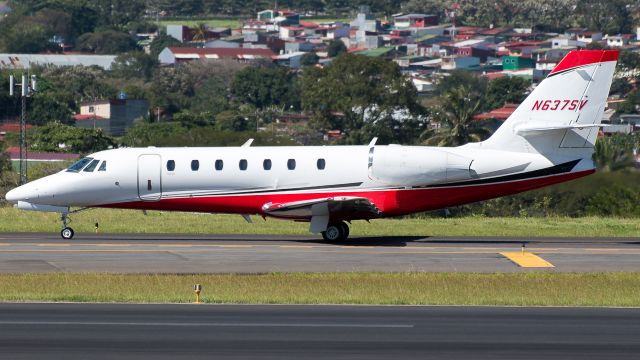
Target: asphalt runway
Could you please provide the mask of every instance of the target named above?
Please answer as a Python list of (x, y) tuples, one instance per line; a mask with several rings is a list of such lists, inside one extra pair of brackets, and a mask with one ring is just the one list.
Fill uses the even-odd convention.
[[(353, 271), (379, 271), (383, 272), (416, 271), (514, 272), (521, 271), (581, 272), (604, 271), (640, 271), (640, 238), (520, 238), (440, 237), (383, 237), (355, 238), (345, 244), (329, 244), (314, 236), (220, 235), (135, 235), (79, 234), (72, 240), (62, 240), (58, 234), (14, 233), (0, 233), (0, 272), (52, 272), (57, 271), (78, 272), (95, 271), (99, 272), (162, 273), (248, 273), (304, 271), (308, 272)], [(528, 255), (546, 263), (549, 267), (525, 267), (507, 256), (507, 252), (518, 255), (523, 244)]]
[(640, 309), (580, 308), (425, 307), (315, 306), (151, 305), (83, 304), (0, 304), (0, 353), (3, 359), (252, 359), (574, 359), (634, 359), (640, 354)]

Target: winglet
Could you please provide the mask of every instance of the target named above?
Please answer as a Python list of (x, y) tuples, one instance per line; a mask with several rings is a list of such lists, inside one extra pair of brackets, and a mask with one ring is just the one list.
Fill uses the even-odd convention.
[(375, 145), (378, 139), (378, 137), (374, 137), (370, 142), (368, 146), (371, 147)]
[(249, 139), (242, 145), (240, 146), (243, 147), (250, 147), (252, 143), (254, 140), (255, 139), (251, 138)]

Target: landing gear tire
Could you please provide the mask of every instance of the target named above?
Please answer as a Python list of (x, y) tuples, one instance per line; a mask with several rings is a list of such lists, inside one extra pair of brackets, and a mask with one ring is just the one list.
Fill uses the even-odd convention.
[(349, 234), (349, 230), (348, 225), (343, 222), (333, 223), (329, 224), (324, 232), (322, 232), (323, 239), (328, 242), (341, 242), (346, 240)]
[(61, 213), (61, 215), (62, 229), (60, 233), (62, 238), (66, 240), (72, 239), (74, 235), (74, 230), (70, 227), (68, 225), (71, 220), (70, 219), (68, 215), (68, 213)]
[(341, 222), (339, 223), (341, 227), (343, 232), (344, 239), (345, 241), (348, 237), (350, 232), (349, 230), (349, 227), (345, 222)]
[(74, 231), (73, 229), (69, 227), (66, 227), (62, 229), (60, 233), (62, 238), (67, 240), (72, 239), (74, 235)]

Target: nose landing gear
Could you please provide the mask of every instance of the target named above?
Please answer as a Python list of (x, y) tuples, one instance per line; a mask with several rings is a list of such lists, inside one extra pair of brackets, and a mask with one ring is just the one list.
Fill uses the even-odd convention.
[(74, 230), (70, 227), (68, 225), (71, 221), (69, 217), (68, 218), (68, 213), (62, 213), (61, 215), (61, 219), (63, 227), (60, 233), (62, 238), (66, 240), (72, 239), (74, 235)]

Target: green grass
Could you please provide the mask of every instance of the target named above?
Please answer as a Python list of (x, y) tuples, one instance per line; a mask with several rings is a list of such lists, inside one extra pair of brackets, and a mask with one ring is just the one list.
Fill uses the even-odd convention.
[[(640, 236), (640, 220), (633, 218), (605, 218), (595, 217), (573, 218), (566, 217), (522, 218), (461, 217), (463, 218), (418, 218), (373, 220), (369, 223), (362, 221), (354, 221), (350, 230), (354, 237), (363, 236), (508, 236), (543, 237), (635, 237)], [(252, 216), (254, 224), (248, 224), (238, 215), (218, 215), (149, 211), (146, 217), (141, 211), (102, 209), (94, 209), (72, 215), (72, 226), (76, 232), (94, 232), (94, 222), (99, 222), (101, 233), (175, 233), (198, 234), (220, 233), (237, 234), (275, 234), (308, 235), (308, 224), (267, 218), (266, 222), (258, 216)], [(0, 212), (0, 232), (57, 232), (60, 228), (59, 215), (52, 213), (22, 211), (9, 207), (1, 207)]]
[(203, 284), (202, 301), (209, 303), (268, 304), (386, 304), (409, 305), (482, 305), (549, 306), (640, 306), (640, 273), (525, 273), (503, 274), (451, 273), (278, 273), (246, 275), (230, 274), (161, 275), (74, 273), (49, 273), (45, 274), (0, 274), (0, 301), (40, 301), (185, 303), (194, 301), (193, 284)]

